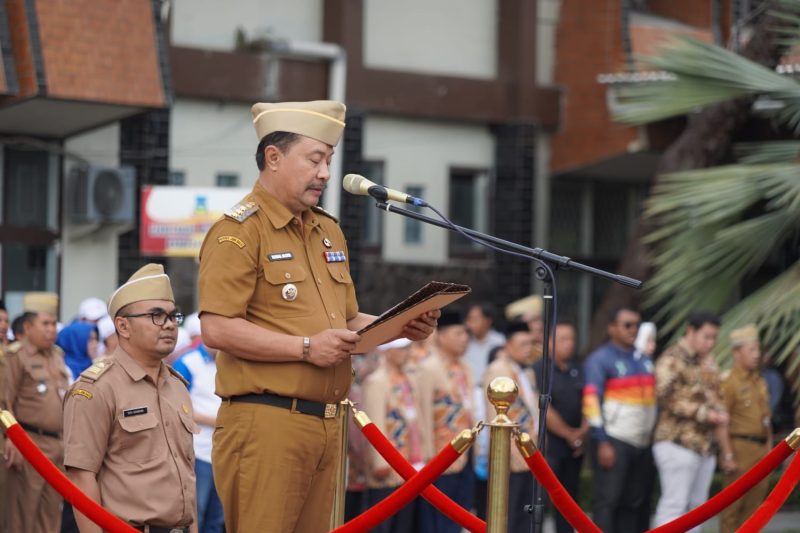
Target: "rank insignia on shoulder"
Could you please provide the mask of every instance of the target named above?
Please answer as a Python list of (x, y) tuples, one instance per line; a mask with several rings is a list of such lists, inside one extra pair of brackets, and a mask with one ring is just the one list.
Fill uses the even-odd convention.
[(84, 397), (89, 400), (93, 399), (93, 394), (90, 392), (83, 389), (77, 388), (70, 392), (71, 397), (72, 396), (80, 396)]
[(323, 215), (331, 219), (335, 222), (339, 222), (338, 218), (333, 215), (322, 208), (317, 206), (313, 206), (312, 205), (311, 210), (315, 212)]
[(167, 364), (167, 368), (172, 375), (178, 379), (188, 388), (189, 384), (182, 374)]
[(332, 263), (345, 262), (346, 260), (345, 251), (332, 251), (330, 252), (324, 252), (324, 256), (327, 263)]
[(225, 212), (225, 216), (226, 216), (240, 223), (245, 220), (258, 210), (258, 205), (254, 202), (250, 201), (240, 203), (232, 207), (232, 208)]
[(81, 379), (92, 383), (96, 381), (112, 367), (114, 363), (114, 361), (107, 359), (102, 359), (97, 361), (91, 366), (80, 374)]
[(22, 345), (22, 343), (18, 341), (15, 341), (5, 348), (5, 353), (10, 353), (8, 354), (16, 353), (21, 349)]
[(217, 238), (219, 244), (222, 244), (224, 242), (230, 242), (234, 244), (240, 248), (240, 249), (245, 247), (245, 243), (240, 239), (234, 236), (226, 235)]

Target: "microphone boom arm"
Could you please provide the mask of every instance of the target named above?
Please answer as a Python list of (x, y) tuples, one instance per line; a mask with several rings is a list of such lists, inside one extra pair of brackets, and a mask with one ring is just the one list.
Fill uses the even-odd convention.
[[(464, 227), (456, 226), (460, 230), (474, 238), (535, 258), (561, 269), (580, 271), (618, 283), (622, 285), (638, 289), (642, 288), (643, 282), (638, 280), (592, 267), (573, 260), (569, 257), (556, 254), (540, 248), (531, 248)], [(397, 214), (449, 230), (454, 230), (449, 225), (442, 221), (408, 210), (399, 208), (385, 202), (377, 202), (376, 207), (383, 210)]]

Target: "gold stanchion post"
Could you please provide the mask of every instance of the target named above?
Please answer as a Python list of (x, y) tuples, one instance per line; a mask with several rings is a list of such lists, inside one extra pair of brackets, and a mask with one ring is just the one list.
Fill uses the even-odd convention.
[(347, 399), (340, 402), (338, 417), (340, 428), (340, 458), (336, 480), (336, 484), (334, 496), (334, 504), (331, 519), (331, 530), (344, 524), (345, 512), (345, 505), (348, 470), (348, 431), (350, 411), (354, 404)]
[(487, 389), (487, 396), (497, 413), (494, 419), (485, 425), (490, 427), (489, 471), (487, 513), (487, 533), (506, 533), (508, 528), (508, 499), (510, 468), (510, 447), (512, 431), (519, 425), (508, 418), (507, 412), (518, 396), (518, 387), (512, 379), (507, 377), (499, 377), (492, 380)]

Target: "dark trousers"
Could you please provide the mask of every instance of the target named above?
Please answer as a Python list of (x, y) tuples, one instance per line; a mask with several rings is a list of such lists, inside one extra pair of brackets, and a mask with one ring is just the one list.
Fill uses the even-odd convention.
[(648, 491), (648, 470), (646, 466), (652, 459), (650, 447), (638, 448), (609, 437), (608, 442), (614, 447), (616, 458), (614, 465), (608, 469), (600, 467), (597, 463), (596, 448), (593, 452), (594, 484), (593, 520), (604, 533), (640, 533), (642, 508), (651, 496)]
[[(419, 530), (417, 517), (418, 503), (422, 498), (417, 498), (411, 502), (397, 513), (370, 531), (374, 533), (407, 533)], [(368, 489), (367, 494), (368, 507), (372, 507), (387, 497), (398, 488), (375, 489)]]
[(345, 522), (348, 522), (366, 510), (366, 490), (347, 490), (345, 496)]
[[(435, 482), (435, 486), (458, 504), (468, 510), (472, 507), (474, 481), (472, 468), (467, 464), (461, 472), (442, 476)], [(420, 501), (420, 533), (460, 533), (462, 529), (459, 525), (447, 518), (426, 501)]]
[[(575, 457), (572, 456), (573, 450), (565, 443), (559, 442), (555, 439), (562, 440), (551, 436), (547, 457), (548, 463), (556, 476), (567, 491), (577, 502), (580, 482), (580, 473), (583, 461), (583, 456)], [(557, 533), (573, 533), (574, 529), (564, 517), (554, 507), (555, 524)]]
[(508, 522), (508, 533), (529, 533), (531, 526), (531, 521), (532, 515), (526, 511), (526, 507), (532, 503), (533, 493), (533, 477), (529, 471), (510, 473), (509, 485), (508, 512), (509, 517)]

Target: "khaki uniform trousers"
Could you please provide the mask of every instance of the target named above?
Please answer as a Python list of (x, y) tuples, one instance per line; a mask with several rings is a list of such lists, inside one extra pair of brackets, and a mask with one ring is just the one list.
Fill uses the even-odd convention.
[[(8, 503), (7, 516), (8, 532), (43, 533), (51, 533), (59, 531), (61, 522), (61, 511), (62, 499), (58, 492), (49, 485), (24, 458), (20, 469), (12, 468), (7, 471), (7, 498)], [(61, 439), (29, 433), (35, 443), (50, 460), (63, 469), (63, 445)]]
[[(720, 518), (720, 533), (733, 533), (750, 517), (764, 500), (767, 494), (769, 486), (769, 475), (721, 513)], [(767, 452), (765, 445), (741, 439), (731, 438), (732, 445), (738, 469), (734, 474), (727, 474), (723, 476), (724, 487), (729, 485), (758, 462)]]
[(274, 533), (324, 533), (329, 531), (340, 448), (339, 423), (337, 419), (323, 419), (316, 416), (294, 413), (287, 409), (265, 405), (223, 401), (217, 416), (213, 442), (212, 461), (215, 484), (223, 506), (227, 533), (249, 533), (259, 531)]

